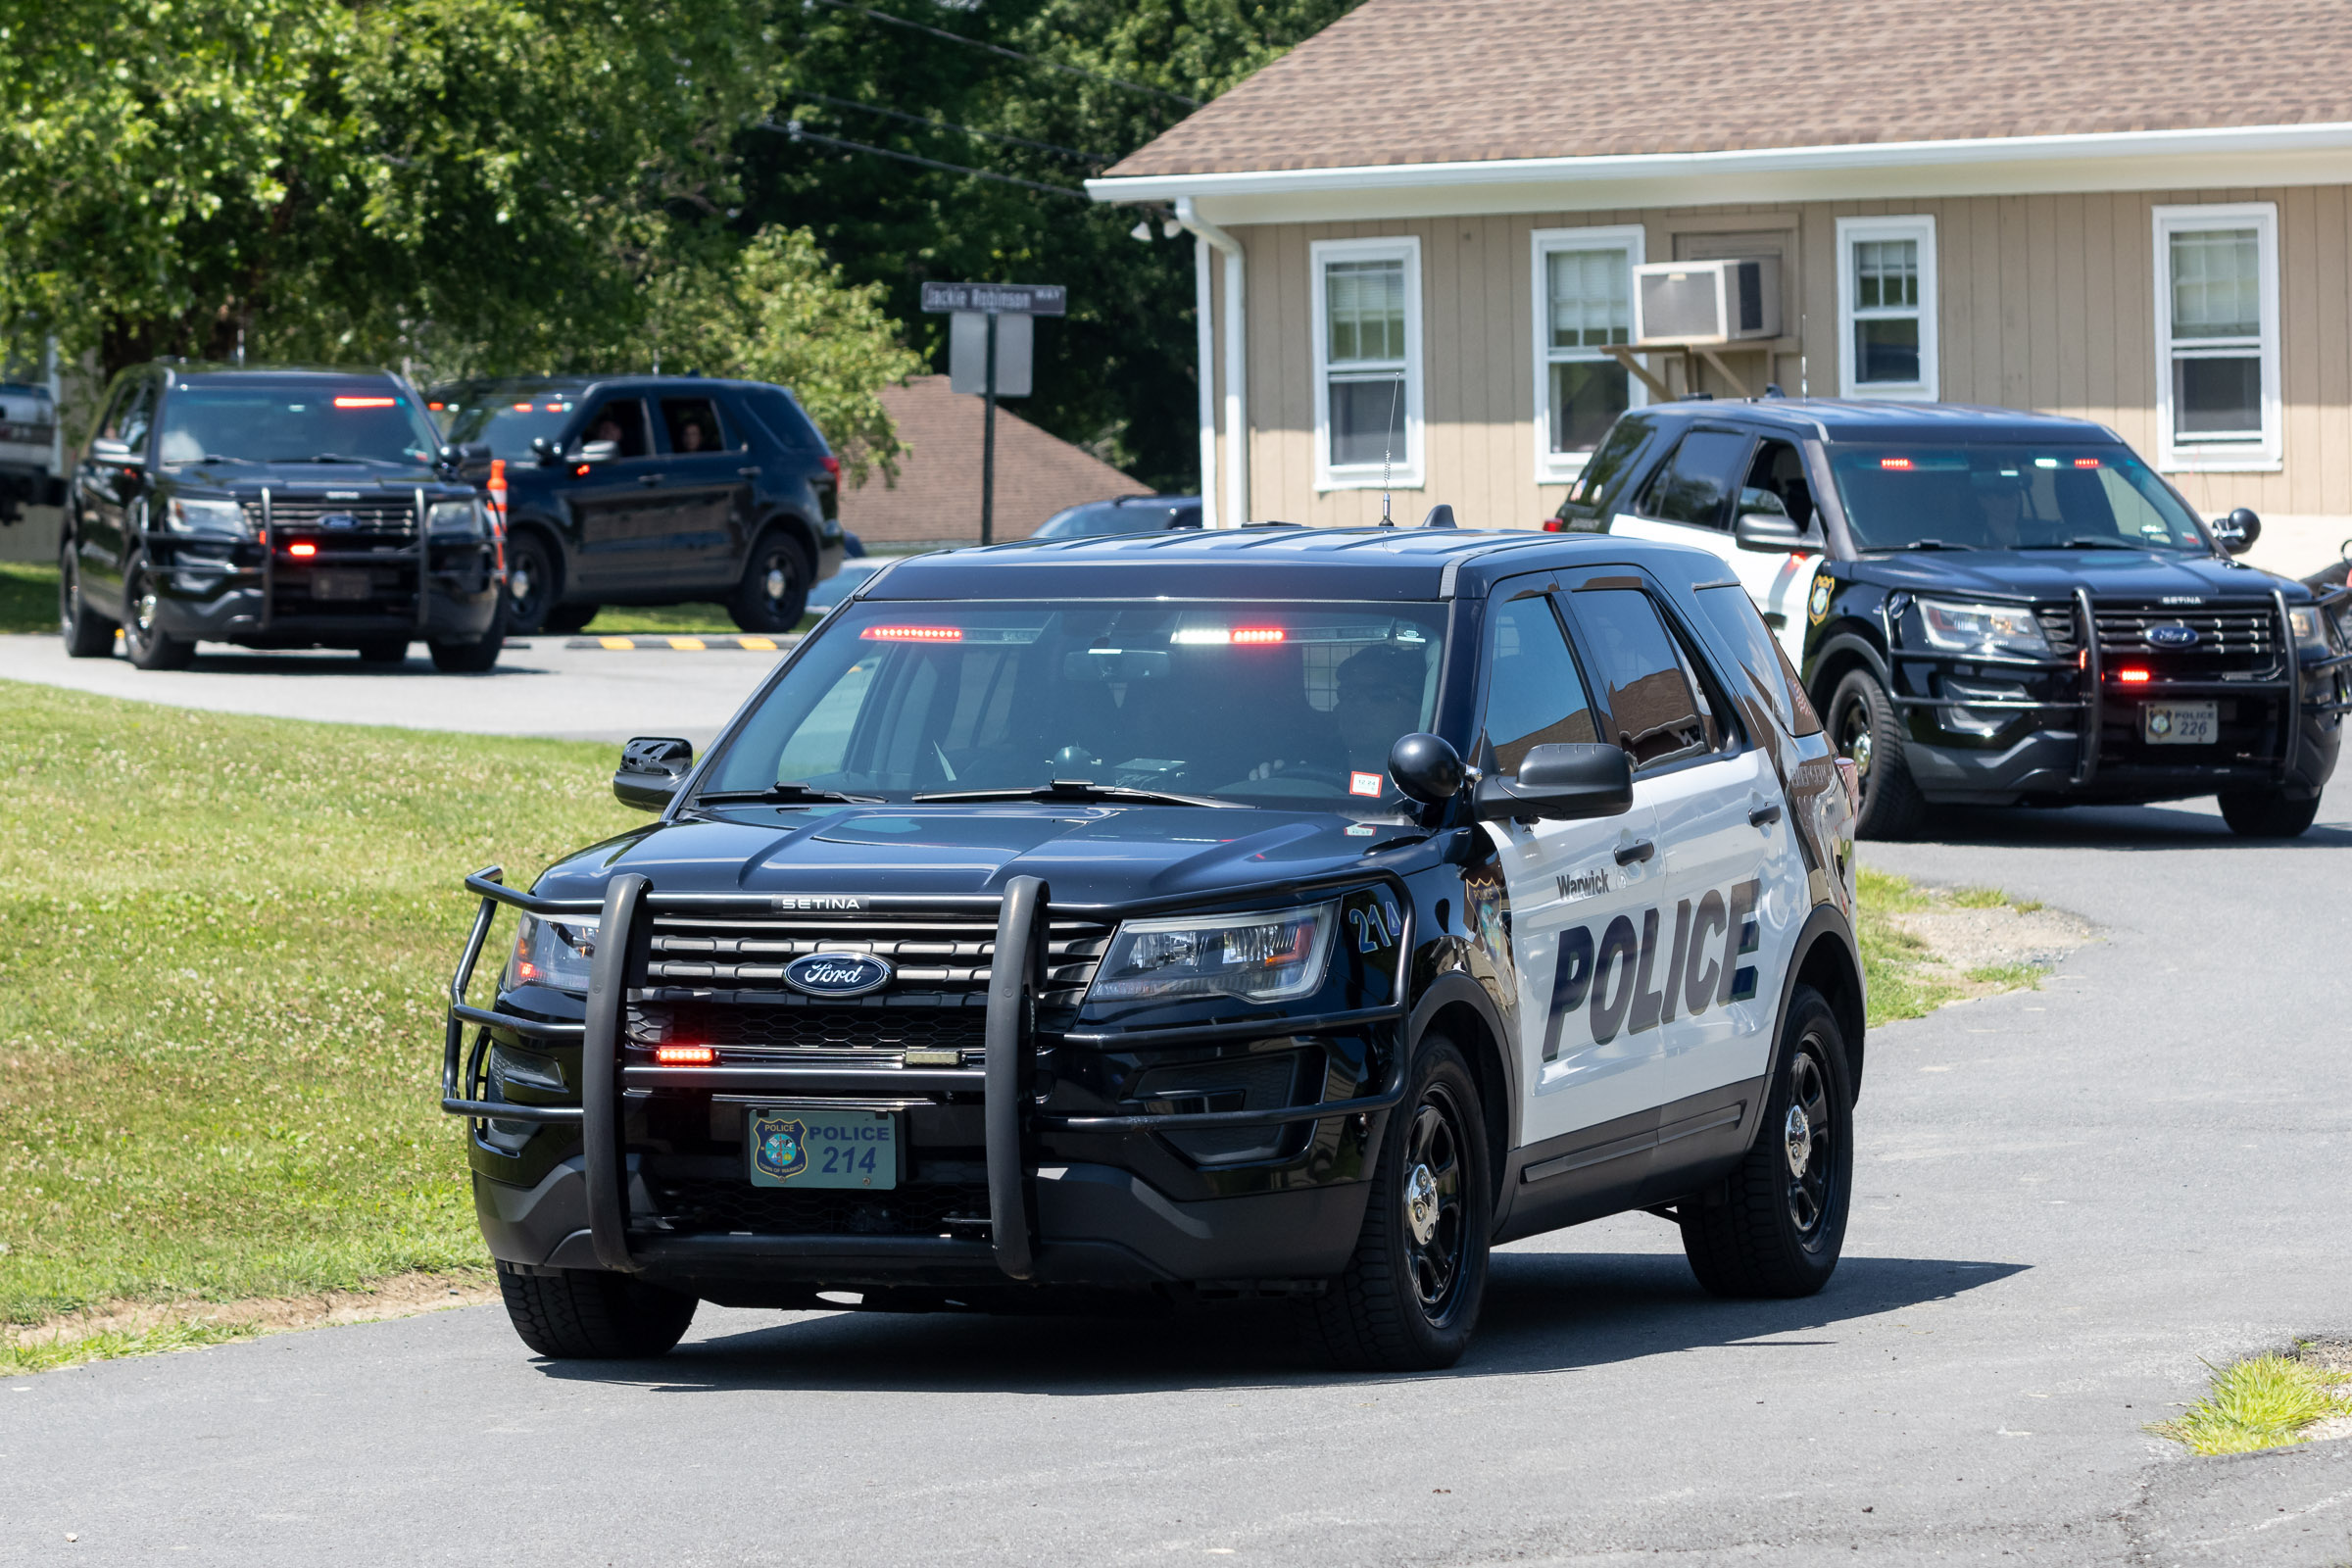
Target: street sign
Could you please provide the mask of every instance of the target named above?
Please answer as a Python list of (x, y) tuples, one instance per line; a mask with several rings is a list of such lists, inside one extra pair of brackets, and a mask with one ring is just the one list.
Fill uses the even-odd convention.
[(994, 313), (1006, 316), (1062, 316), (1066, 314), (1066, 288), (1061, 285), (1025, 285), (973, 282), (924, 282), (921, 291), (921, 310), (931, 314), (966, 312)]
[[(1001, 315), (995, 321), (995, 397), (1029, 397), (1033, 386), (1033, 317), (1026, 315)], [(951, 318), (951, 389), (957, 394), (983, 395), (987, 392), (989, 314), (976, 311), (957, 311)]]

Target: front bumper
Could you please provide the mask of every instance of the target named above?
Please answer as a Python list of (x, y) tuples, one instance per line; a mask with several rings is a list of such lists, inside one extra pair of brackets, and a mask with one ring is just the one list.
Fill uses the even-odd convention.
[[(1402, 1005), (1284, 1023), (1323, 1042), (1330, 1063), (1306, 1102), (1250, 1109), (1138, 1114), (1087, 1093), (1055, 1055), (1116, 1043), (1115, 1033), (1040, 1035), (1037, 997), (1048, 988), (1046, 889), (1019, 878), (1003, 898), (926, 900), (995, 916), (982, 1049), (930, 1053), (958, 1064), (930, 1066), (724, 1060), (708, 1066), (651, 1066), (626, 1045), (630, 1014), (647, 1000), (643, 929), (657, 910), (772, 907), (765, 898), (661, 895), (634, 876), (615, 878), (605, 901), (546, 901), (506, 888), (493, 868), (467, 880), (482, 902), (451, 993), (442, 1076), (442, 1109), (470, 1120), (477, 1213), (492, 1254), (516, 1266), (627, 1270), (719, 1301), (791, 1301), (818, 1287), (932, 1289), (1025, 1284), (1139, 1289), (1179, 1284), (1257, 1290), (1322, 1280), (1345, 1266), (1360, 1228), (1372, 1154), (1402, 1093)], [(788, 1193), (749, 1185), (740, 1153), (689, 1152), (680, 1129), (723, 1135), (756, 1103), (889, 1109), (903, 1113), (911, 1179), (888, 1194)], [(468, 1005), (463, 998), (500, 904), (544, 915), (599, 916), (595, 976), (582, 1022), (553, 1021)], [(487, 1053), (527, 1043), (563, 1061), (578, 1094), (488, 1097)], [(1249, 1138), (1261, 1128), (1286, 1153), (1246, 1167), (1200, 1168), (1180, 1153), (1185, 1138)], [(535, 1127), (538, 1155), (510, 1160), (485, 1138)], [(681, 1225), (682, 1191), (700, 1195), (699, 1222)], [(1230, 1025), (1193, 1035), (1234, 1038)]]
[[(295, 558), (279, 543), (197, 544), (173, 535), (159, 549), (158, 623), (167, 634), (183, 640), (235, 642), (258, 647), (343, 646), (399, 635), (433, 642), (473, 643), (493, 630), (501, 592), (495, 543), (486, 539), (408, 541), (385, 546), (318, 550), (311, 557)], [(321, 573), (339, 574), (345, 586), (365, 581), (365, 597), (326, 598), (318, 591)]]

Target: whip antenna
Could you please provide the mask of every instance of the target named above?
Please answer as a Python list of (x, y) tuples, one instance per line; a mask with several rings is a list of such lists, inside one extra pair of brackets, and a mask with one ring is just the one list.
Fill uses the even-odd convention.
[(1379, 526), (1395, 527), (1391, 512), (1391, 458), (1393, 447), (1393, 437), (1396, 427), (1397, 409), (1401, 388), (1401, 375), (1393, 384), (1392, 410), (1384, 434), (1383, 478), (1383, 512)]

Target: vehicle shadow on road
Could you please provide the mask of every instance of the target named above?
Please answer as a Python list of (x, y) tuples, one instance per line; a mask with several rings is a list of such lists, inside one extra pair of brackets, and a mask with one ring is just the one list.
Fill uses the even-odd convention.
[(1949, 1298), (2018, 1274), (2026, 1265), (1964, 1260), (1848, 1257), (1823, 1294), (1794, 1301), (1722, 1301), (1701, 1293), (1679, 1254), (1565, 1252), (1496, 1253), (1481, 1332), (1469, 1354), (1450, 1371), (1413, 1375), (1335, 1373), (1319, 1366), (1298, 1338), (1297, 1317), (1277, 1303), (1156, 1316), (1001, 1317), (972, 1314), (796, 1313), (777, 1325), (689, 1342), (659, 1361), (624, 1363), (541, 1361), (537, 1369), (552, 1379), (636, 1386), (657, 1393), (776, 1392), (1018, 1393), (1073, 1396), (1561, 1373), (1698, 1348), (1752, 1348), (1762, 1354), (1834, 1342), (1840, 1324)]
[[(397, 664), (364, 662), (343, 651), (323, 651), (314, 654), (201, 650), (187, 668), (193, 673), (293, 677), (361, 676), (376, 679), (428, 677), (440, 681), (453, 676), (436, 668), (419, 643), (407, 660)], [(551, 674), (550, 668), (515, 662), (509, 656), (482, 672), (465, 672), (466, 677)]]
[(1914, 842), (1992, 848), (2143, 851), (2281, 849), (2298, 851), (2352, 847), (2352, 822), (2322, 820), (2291, 841), (2243, 838), (2230, 829), (2218, 813), (2159, 805), (2031, 808), (1938, 808)]

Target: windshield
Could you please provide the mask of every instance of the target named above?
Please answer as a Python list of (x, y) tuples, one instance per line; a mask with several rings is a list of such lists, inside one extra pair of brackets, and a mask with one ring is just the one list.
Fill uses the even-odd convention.
[(1039, 790), (1059, 781), (1274, 807), (1393, 808), (1402, 801), (1385, 771), (1390, 746), (1431, 722), (1443, 644), (1444, 606), (1164, 602), (1060, 604), (859, 603), (831, 620), (717, 760), (700, 793), (757, 793), (784, 784), (891, 800), (959, 792)]
[(335, 460), (409, 467), (431, 463), (438, 442), (414, 401), (405, 391), (384, 380), (274, 382), (240, 378), (191, 381), (172, 388), (165, 402), (159, 460), (168, 465), (220, 461), (253, 463)]
[(569, 393), (555, 392), (529, 393), (511, 390), (478, 395), (455, 406), (449, 424), (449, 440), (454, 444), (488, 443), (491, 457), (522, 463), (535, 457), (531, 444), (536, 438), (558, 439), (570, 420), (576, 403)]
[(2121, 446), (1838, 446), (1831, 447), (1831, 466), (1858, 550), (1939, 549), (2119, 549), (2210, 552), (2211, 547), (2188, 509), (2129, 449)]

